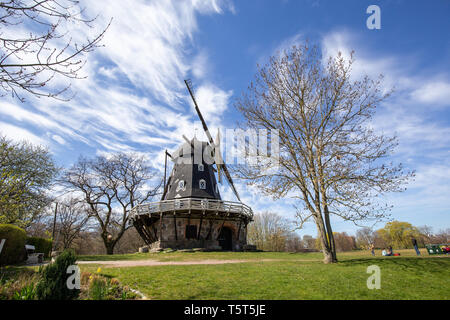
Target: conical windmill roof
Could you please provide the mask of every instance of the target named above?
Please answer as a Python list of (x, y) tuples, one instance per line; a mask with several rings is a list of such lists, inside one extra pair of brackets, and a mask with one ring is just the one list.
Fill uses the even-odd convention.
[(221, 199), (215, 175), (215, 170), (213, 166), (213, 157), (208, 158), (207, 153), (211, 152), (208, 143), (203, 141), (197, 140), (194, 136), (190, 143), (186, 142), (179, 147), (172, 155), (174, 164), (171, 174), (167, 183), (168, 185), (166, 194), (164, 196), (163, 200), (168, 200), (186, 198), (190, 198)]

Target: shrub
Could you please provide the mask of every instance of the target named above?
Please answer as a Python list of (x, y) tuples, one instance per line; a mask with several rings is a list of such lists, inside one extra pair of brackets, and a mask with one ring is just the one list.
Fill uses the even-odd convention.
[(72, 275), (67, 273), (68, 267), (76, 264), (76, 255), (71, 250), (65, 250), (56, 258), (55, 262), (40, 268), (39, 272), (41, 275), (41, 279), (38, 283), (36, 289), (36, 295), (39, 300), (67, 300), (76, 299), (79, 294), (79, 289), (69, 289), (67, 285), (67, 278)]
[(20, 291), (16, 291), (13, 297), (13, 300), (34, 300), (36, 294), (35, 290), (35, 286), (34, 283), (30, 283), (22, 288)]
[(0, 273), (0, 300), (9, 300), (13, 299), (26, 300), (35, 299), (35, 285), (38, 281), (39, 277), (38, 273), (33, 270), (24, 268), (3, 268)]
[(27, 237), (27, 241), (26, 239), (27, 244), (35, 246), (35, 252), (38, 253), (44, 253), (44, 258), (49, 258), (52, 248), (52, 240), (50, 239), (41, 238), (37, 237)]
[(22, 229), (14, 225), (6, 224), (0, 224), (0, 239), (7, 239), (0, 254), (0, 265), (5, 265), (14, 264), (22, 262), (26, 259), (26, 253), (25, 249), (26, 239), (26, 232)]
[(81, 285), (80, 299), (85, 300), (128, 300), (139, 299), (138, 295), (130, 290), (127, 286), (122, 287), (119, 281), (115, 278), (108, 278), (98, 273), (93, 274), (85, 271), (81, 273)]
[(89, 286), (89, 295), (90, 299), (95, 300), (105, 300), (108, 292), (108, 287), (106, 279), (100, 276), (94, 275), (90, 277)]

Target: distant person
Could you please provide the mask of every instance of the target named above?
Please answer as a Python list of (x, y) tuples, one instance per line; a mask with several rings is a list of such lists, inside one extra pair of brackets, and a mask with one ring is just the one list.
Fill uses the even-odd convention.
[(386, 248), (383, 248), (382, 252), (382, 256), (388, 256), (388, 254), (386, 250)]
[(393, 256), (394, 253), (393, 252), (392, 246), (389, 246), (388, 249), (387, 255), (389, 256)]
[(375, 244), (371, 244), (370, 247), (371, 252), (372, 256), (375, 256), (374, 245)]
[(416, 252), (417, 256), (420, 256), (420, 252), (418, 248), (417, 241), (415, 238), (412, 238), (412, 243)]

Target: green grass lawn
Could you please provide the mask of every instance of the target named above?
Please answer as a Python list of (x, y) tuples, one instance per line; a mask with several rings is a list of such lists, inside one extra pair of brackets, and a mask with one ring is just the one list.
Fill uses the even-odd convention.
[[(149, 259), (161, 261), (194, 261), (212, 259), (235, 259), (252, 261), (242, 263), (215, 265), (174, 265), (135, 267), (102, 267), (102, 274), (117, 278), (124, 284), (139, 290), (151, 299), (433, 299), (446, 300), (450, 299), (450, 281), (448, 275), (450, 268), (450, 257), (429, 256), (423, 249), (423, 257), (416, 257), (414, 250), (401, 250), (401, 257), (380, 257), (379, 251), (374, 258), (367, 252), (360, 251), (338, 254), (339, 263), (325, 266), (321, 261), (322, 257), (321, 253), (300, 253), (296, 254), (265, 252), (254, 253), (226, 252), (200, 252), (190, 253), (182, 252), (102, 256), (82, 256), (79, 260), (134, 260)], [(381, 289), (368, 290), (366, 283), (367, 278), (371, 275), (366, 272), (369, 265), (378, 265), (381, 270)], [(98, 265), (81, 265), (81, 269), (96, 272)], [(273, 259), (277, 261), (254, 261), (259, 259)]]

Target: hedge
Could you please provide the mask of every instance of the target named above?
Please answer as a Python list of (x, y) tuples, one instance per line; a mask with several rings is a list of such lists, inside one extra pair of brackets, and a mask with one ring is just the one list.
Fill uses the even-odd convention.
[(7, 239), (0, 254), (0, 265), (5, 265), (16, 264), (22, 262), (26, 259), (26, 253), (25, 246), (27, 237), (25, 230), (22, 229), (14, 225), (6, 224), (0, 224), (0, 239)]
[(50, 256), (52, 248), (52, 240), (50, 239), (41, 238), (37, 237), (27, 237), (26, 244), (35, 246), (35, 252), (38, 253), (44, 253), (44, 257), (47, 258)]

